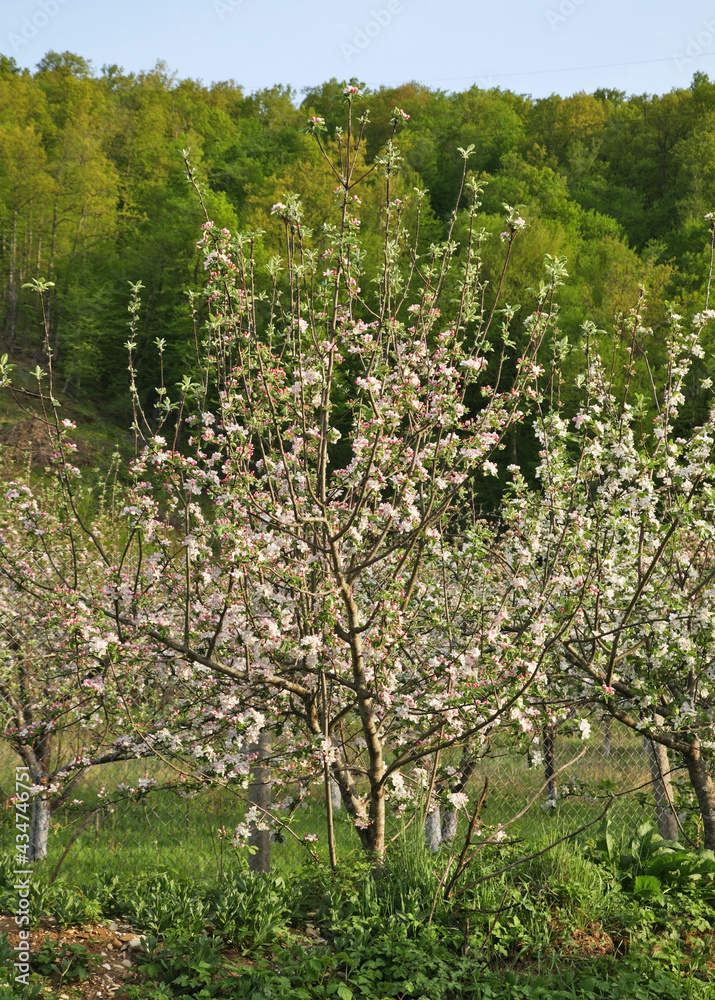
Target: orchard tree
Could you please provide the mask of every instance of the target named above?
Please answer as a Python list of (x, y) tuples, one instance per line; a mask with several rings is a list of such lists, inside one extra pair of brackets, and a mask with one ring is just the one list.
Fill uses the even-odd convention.
[[(121, 798), (139, 798), (154, 788), (192, 789), (206, 783), (206, 767), (236, 744), (257, 739), (264, 718), (237, 710), (235, 696), (200, 676), (186, 676), (168, 656), (157, 657), (155, 649), (127, 631), (115, 612), (126, 596), (119, 591), (119, 566), (128, 541), (115, 533), (116, 520), (96, 496), (85, 497), (65, 481), (66, 493), (58, 489), (32, 490), (26, 483), (10, 482), (0, 506), (0, 631), (0, 738), (23, 762), (32, 777), (32, 809), (25, 840), (28, 862), (46, 858), (52, 813), (69, 802), (82, 805), (81, 781), (90, 769), (127, 760), (160, 758), (173, 769), (157, 778), (155, 767), (133, 787), (106, 777), (96, 806), (107, 810)], [(58, 436), (57, 460), (70, 443), (64, 426)], [(220, 766), (211, 770), (214, 778), (223, 776)], [(72, 469), (64, 462), (60, 480)]]
[[(536, 351), (551, 322), (552, 296), (563, 275), (563, 264), (551, 259), (528, 330), (528, 344), (507, 382), (503, 374), (511, 351), (508, 308), (497, 314), (498, 290), (489, 297), (480, 277), (481, 232), (477, 229), (478, 185), (470, 186), (470, 240), (458, 259), (451, 238), (420, 260), (403, 225), (403, 203), (392, 198), (391, 183), (401, 159), (391, 140), (378, 164), (385, 174), (384, 237), (376, 289), (364, 291), (356, 170), (368, 115), (353, 123), (354, 88), (347, 88), (348, 126), (337, 138), (338, 160), (329, 164), (341, 196), (336, 225), (327, 225), (316, 241), (304, 228), (297, 196), (272, 206), (284, 229), (284, 257), (270, 261), (274, 289), (265, 307), (255, 296), (254, 235), (233, 236), (207, 220), (200, 244), (208, 273), (209, 314), (199, 373), (186, 381), (176, 402), (161, 389), (161, 410), (172, 433), (146, 434), (127, 517), (132, 530), (152, 547), (151, 579), (142, 565), (136, 594), (121, 617), (162, 647), (238, 684), (245, 704), (269, 706), (287, 752), (307, 741), (323, 759), (327, 789), (333, 776), (366, 850), (384, 852), (387, 797), (409, 797), (403, 773), (455, 743), (479, 742), (506, 714), (539, 670), (544, 646), (532, 633), (512, 639), (501, 631), (498, 609), (477, 584), (485, 577), (492, 534), (469, 530), (475, 494), (483, 477), (496, 474), (495, 453), (535, 396)], [(510, 208), (503, 239), (505, 266), (524, 221)], [(460, 273), (457, 302), (445, 301), (447, 278), (456, 267)], [(322, 149), (323, 122), (315, 116), (308, 125)], [(180, 425), (191, 427), (189, 442), (181, 448)], [(392, 133), (409, 116), (396, 108)], [(450, 568), (459, 560), (461, 577)]]
[[(252, 739), (260, 731), (253, 717), (234, 711), (231, 728), (226, 725), (226, 707), (235, 707), (229, 691), (215, 695), (210, 679), (183, 676), (168, 657), (161, 657), (125, 629), (118, 610), (133, 594), (122, 569), (135, 539), (123, 532), (115, 467), (103, 470), (106, 478), (93, 488), (82, 482), (80, 469), (74, 464), (73, 422), (59, 417), (49, 343), (50, 323), (44, 322), (47, 370), (36, 368), (37, 393), (11, 388), (18, 402), (40, 401), (33, 418), (44, 430), (52, 453), (43, 479), (9, 481), (0, 504), (0, 737), (29, 770), (32, 781), (32, 810), (23, 842), (28, 862), (46, 858), (52, 813), (69, 801), (88, 769), (133, 759), (162, 757), (175, 765), (175, 775), (162, 778), (161, 786), (187, 788), (201, 784), (203, 776), (196, 761), (217, 752), (204, 749), (209, 731), (216, 747)], [(106, 808), (123, 797), (137, 798), (159, 784), (148, 775), (134, 787), (103, 788), (98, 807)], [(194, 767), (178, 766), (177, 741), (183, 751), (189, 745)], [(0, 379), (8, 387), (11, 367), (5, 355), (0, 361)], [(33, 289), (43, 295), (45, 283), (36, 283)]]
[[(340, 196), (335, 220), (316, 235), (304, 227), (297, 195), (272, 206), (283, 235), (283, 256), (270, 259), (271, 292), (261, 295), (254, 233), (233, 235), (207, 218), (199, 244), (208, 278), (203, 334), (194, 297), (196, 362), (175, 393), (160, 385), (156, 414), (144, 415), (134, 367), (141, 286), (134, 285), (128, 344), (138, 452), (114, 543), (106, 546), (89, 520), (75, 527), (104, 568), (105, 584), (92, 588), (80, 573), (69, 586), (81, 634), (110, 633), (113, 652), (126, 670), (160, 685), (181, 679), (213, 718), (186, 709), (143, 740), (189, 756), (214, 777), (244, 779), (256, 755), (258, 727), (273, 733), (272, 772), (280, 777), (323, 772), (331, 858), (335, 861), (329, 790), (333, 778), (366, 850), (383, 855), (388, 798), (400, 812), (413, 799), (431, 800), (442, 749), (466, 746), (472, 758), (496, 727), (519, 725), (526, 691), (540, 675), (559, 632), (540, 626), (515, 631), (492, 569), (500, 532), (476, 516), (485, 481), (499, 472), (495, 459), (506, 435), (537, 400), (538, 350), (554, 319), (554, 293), (566, 274), (561, 259), (550, 258), (516, 358), (510, 325), (515, 309), (499, 299), (514, 244), (526, 223), (507, 205), (501, 279), (488, 288), (480, 266), (485, 233), (478, 227), (479, 184), (465, 182), (469, 150), (463, 150), (462, 196), (468, 197), (467, 240), (460, 248), (449, 237), (419, 257), (419, 191), (412, 232), (405, 230), (405, 203), (393, 193), (401, 159), (393, 138), (409, 115), (396, 108), (385, 153), (366, 169), (384, 172), (383, 231), (376, 278), (365, 289), (365, 272), (376, 273), (361, 244), (358, 186), (367, 176), (360, 163), (369, 114), (353, 117), (357, 88), (347, 87), (347, 127), (336, 135), (336, 160), (327, 156), (322, 118), (313, 116), (307, 126), (324, 154)], [(451, 804), (461, 806), (467, 795), (457, 790)]]
[[(715, 784), (712, 776), (715, 718), (714, 546), (715, 530), (715, 466), (713, 462), (715, 415), (708, 378), (701, 383), (710, 408), (702, 425), (689, 428), (681, 415), (693, 378), (693, 363), (705, 354), (700, 344), (703, 328), (715, 315), (707, 309), (686, 325), (675, 312), (671, 316), (664, 370), (649, 369), (644, 343), (649, 334), (640, 304), (625, 321), (625, 377), (599, 354), (597, 330), (587, 323), (584, 328), (584, 370), (575, 380), (580, 402), (569, 413), (557, 399), (569, 391), (554, 374), (553, 407), (543, 410), (535, 426), (540, 443), (539, 489), (530, 488), (517, 470), (504, 514), (511, 527), (504, 539), (503, 559), (519, 577), (523, 624), (534, 621), (533, 607), (547, 582), (551, 589), (550, 610), (562, 633), (553, 648), (549, 687), (552, 703), (598, 708), (665, 751), (660, 753), (661, 771), (669, 750), (687, 771), (702, 816), (704, 846), (715, 849)], [(668, 807), (666, 789), (655, 790), (666, 797), (659, 808)], [(637, 392), (645, 381), (651, 393)]]
[[(28, 485), (11, 482), (0, 506), (1, 555), (0, 560), (0, 736), (29, 769), (33, 787), (31, 822), (25, 833), (29, 862), (46, 858), (52, 811), (68, 801), (87, 768), (148, 753), (148, 746), (137, 746), (124, 730), (126, 703), (122, 703), (117, 674), (121, 668), (114, 653), (120, 639), (107, 628), (85, 628), (79, 623), (91, 584), (103, 589), (107, 579), (94, 546), (88, 550), (55, 490), (42, 498), (60, 502), (53, 512), (53, 503), (40, 504)], [(139, 705), (143, 697), (133, 682), (130, 705)], [(84, 594), (76, 592), (81, 579)]]

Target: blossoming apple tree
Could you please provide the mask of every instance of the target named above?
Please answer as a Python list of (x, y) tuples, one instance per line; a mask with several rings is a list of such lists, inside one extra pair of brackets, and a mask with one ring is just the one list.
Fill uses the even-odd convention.
[[(209, 314), (201, 366), (174, 403), (162, 392), (162, 406), (173, 435), (148, 434), (134, 468), (137, 481), (126, 514), (130, 528), (151, 548), (123, 617), (152, 642), (237, 685), (242, 703), (266, 711), (286, 753), (319, 754), (327, 781), (332, 775), (367, 850), (384, 851), (386, 800), (409, 795), (404, 773), (446, 746), (480, 740), (504, 717), (539, 670), (544, 646), (533, 632), (513, 639), (501, 632), (498, 605), (484, 591), (492, 534), (470, 528), (472, 499), (481, 477), (495, 473), (494, 452), (536, 395), (537, 349), (550, 324), (553, 293), (562, 276), (562, 263), (552, 260), (514, 377), (505, 380), (511, 310), (499, 318), (494, 293), (487, 309), (478, 253), (483, 235), (477, 231), (478, 186), (471, 187), (471, 240), (458, 257), (450, 239), (419, 260), (390, 189), (400, 156), (390, 143), (382, 160), (386, 201), (383, 256), (374, 291), (363, 293), (364, 266), (352, 191), (360, 179), (352, 171), (368, 118), (361, 117), (359, 131), (339, 134), (333, 170), (342, 195), (338, 222), (315, 241), (302, 225), (297, 198), (273, 206), (285, 235), (285, 256), (269, 263), (273, 282), (264, 305), (256, 291), (255, 236), (234, 237), (207, 220), (200, 244), (208, 276)], [(510, 210), (505, 237), (505, 259), (524, 222)], [(461, 270), (457, 303), (444, 303), (447, 280), (455, 266)], [(319, 118), (308, 126), (323, 144)], [(181, 424), (191, 427), (184, 445)]]
[[(393, 136), (408, 116), (396, 108), (391, 142), (368, 172), (357, 167), (369, 115), (353, 120), (354, 88), (347, 88), (348, 127), (330, 141), (318, 116), (308, 124), (331, 167), (340, 194), (336, 220), (317, 236), (303, 227), (298, 196), (289, 195), (272, 210), (283, 233), (284, 253), (259, 269), (260, 233), (233, 235), (207, 218), (198, 246), (207, 276), (204, 335), (196, 335), (196, 362), (175, 393), (160, 385), (156, 413), (146, 416), (134, 383), (134, 333), (142, 289), (134, 285), (129, 348), (137, 443), (131, 483), (111, 547), (87, 520), (74, 526), (101, 563), (103, 584), (93, 587), (81, 572), (64, 580), (62, 599), (72, 605), (83, 641), (107, 642), (126, 693), (137, 676), (160, 697), (167, 687), (181, 686), (180, 706), (132, 739), (174, 755), (185, 753), (207, 774), (244, 778), (256, 755), (257, 729), (272, 733), (273, 774), (324, 773), (332, 858), (329, 784), (333, 778), (365, 848), (379, 856), (385, 849), (387, 799), (397, 808), (434, 788), (438, 754), (448, 747), (465, 747), (472, 756), (495, 729), (523, 716), (524, 696), (540, 674), (559, 633), (539, 625), (514, 631), (492, 566), (500, 532), (474, 516), (482, 481), (498, 472), (494, 459), (506, 435), (538, 399), (538, 350), (554, 319), (554, 294), (565, 273), (562, 260), (550, 258), (516, 357), (511, 327), (516, 309), (499, 303), (503, 278), (524, 220), (507, 205), (502, 278), (492, 290), (481, 275), (481, 248), (486, 236), (478, 227), (479, 184), (467, 181), (468, 150), (463, 150), (468, 241), (460, 248), (451, 239), (418, 254), (419, 192), (413, 232), (406, 231), (405, 199), (394, 196), (400, 160)], [(383, 231), (379, 261), (366, 260), (353, 190), (361, 183), (381, 184), (384, 196)], [(15, 559), (18, 586), (28, 587), (20, 562)], [(548, 605), (548, 585), (536, 605)]]
[[(713, 576), (715, 524), (714, 443), (715, 409), (710, 398), (703, 422), (690, 428), (682, 416), (687, 392), (692, 396), (693, 362), (704, 355), (701, 333), (715, 313), (705, 310), (688, 325), (673, 313), (662, 370), (650, 369), (642, 342), (649, 336), (640, 306), (634, 309), (620, 332), (622, 348), (613, 347), (613, 356), (625, 362), (625, 375), (603, 360), (598, 348), (598, 332), (588, 323), (584, 329), (584, 368), (575, 381), (580, 398), (575, 412), (557, 404), (542, 413), (536, 426), (540, 442), (539, 490), (531, 489), (515, 469), (513, 492), (503, 511), (512, 528), (504, 537), (503, 559), (520, 578), (518, 597), (523, 622), (533, 622), (533, 606), (547, 579), (551, 584), (549, 629), (569, 618), (551, 652), (549, 691), (554, 705), (595, 706), (672, 754), (687, 772), (702, 817), (704, 846), (715, 849), (715, 787), (712, 776), (715, 717), (715, 633)], [(704, 397), (710, 391), (710, 379), (699, 390)]]
[[(27, 818), (19, 846), (28, 862), (46, 858), (52, 813), (80, 792), (80, 780), (90, 769), (122, 761), (171, 753), (174, 739), (165, 726), (170, 721), (175, 731), (192, 730), (194, 743), (205, 738), (206, 729), (221, 730), (225, 698), (211, 699), (207, 680), (193, 677), (185, 682), (135, 634), (127, 632), (117, 612), (128, 592), (120, 590), (122, 565), (133, 539), (117, 528), (116, 489), (109, 488), (115, 470), (107, 470), (103, 487), (93, 489), (82, 483), (80, 469), (74, 464), (73, 421), (60, 419), (54, 401), (51, 354), (46, 372), (37, 369), (39, 407), (35, 414), (54, 450), (42, 479), (9, 482), (0, 501), (0, 737), (30, 771), (32, 802), (18, 805)], [(99, 809), (107, 809), (126, 796), (137, 798), (159, 784), (149, 775), (132, 788), (108, 784), (99, 791)], [(174, 776), (161, 778), (162, 787), (190, 788), (195, 781), (185, 768)], [(250, 738), (253, 720), (239, 714), (232, 718), (244, 738)], [(10, 383), (8, 359), (1, 359), (0, 376), (6, 386)], [(191, 745), (191, 737), (184, 731), (182, 745)]]
[[(0, 503), (0, 630), (0, 736), (29, 769), (33, 788), (24, 841), (28, 862), (46, 858), (52, 812), (82, 793), (80, 779), (91, 769), (126, 760), (170, 755), (178, 739), (185, 754), (190, 746), (196, 759), (210, 730), (218, 739), (224, 728), (225, 695), (212, 696), (212, 684), (201, 678), (181, 679), (165, 658), (157, 657), (139, 635), (130, 635), (115, 614), (122, 595), (116, 590), (117, 573), (109, 558), (122, 555), (113, 547), (119, 541), (108, 511), (96, 510), (90, 520), (80, 506), (82, 493), (65, 482), (66, 494), (57, 489), (31, 489), (26, 483), (11, 483)], [(109, 809), (121, 798), (146, 795), (152, 787), (192, 788), (196, 782), (189, 767), (167, 776), (140, 778), (135, 789), (108, 782), (99, 793), (98, 809)], [(243, 739), (251, 738), (253, 719), (235, 712), (232, 721)], [(57, 432), (58, 460), (69, 444), (66, 426)], [(74, 468), (63, 461), (59, 480)], [(114, 604), (114, 624), (106, 619)]]

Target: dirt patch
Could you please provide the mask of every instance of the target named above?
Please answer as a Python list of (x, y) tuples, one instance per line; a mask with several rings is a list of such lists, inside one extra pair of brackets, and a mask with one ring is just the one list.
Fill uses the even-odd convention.
[(597, 924), (589, 928), (579, 928), (569, 929), (568, 933), (563, 933), (554, 940), (554, 949), (562, 956), (572, 958), (591, 957), (601, 957), (618, 953), (618, 949), (611, 936)]
[[(112, 922), (107, 925), (88, 925), (59, 929), (47, 921), (43, 926), (30, 932), (30, 953), (36, 955), (46, 938), (58, 943), (82, 945), (99, 960), (87, 979), (80, 983), (76, 982), (68, 983), (61, 988), (55, 984), (47, 995), (57, 998), (81, 996), (85, 1000), (106, 1000), (116, 995), (123, 985), (125, 978), (135, 964), (135, 955), (140, 933), (129, 925)], [(11, 947), (19, 942), (18, 933), (12, 917), (0, 916), (0, 933), (7, 934)]]
[(581, 957), (596, 957), (614, 954), (614, 943), (609, 934), (599, 928), (587, 929), (576, 928), (571, 932), (569, 940), (564, 943), (563, 955), (577, 955)]
[[(6, 458), (14, 465), (21, 465), (35, 469), (43, 469), (50, 465), (53, 457), (57, 452), (54, 427), (50, 427), (40, 418), (28, 418), (16, 423), (0, 427), (0, 445), (4, 446)], [(68, 451), (66, 458), (73, 465), (80, 466), (88, 464), (86, 449), (81, 441), (77, 441), (77, 451)]]

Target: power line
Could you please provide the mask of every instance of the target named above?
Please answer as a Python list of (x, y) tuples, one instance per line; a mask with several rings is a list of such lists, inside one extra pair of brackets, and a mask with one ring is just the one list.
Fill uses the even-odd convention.
[[(666, 63), (675, 61), (675, 56), (601, 64), (595, 64), (569, 67), (526, 70), (517, 70), (509, 72), (474, 74), (470, 76), (444, 77), (425, 79), (419, 82), (427, 83), (448, 82), (458, 82), (480, 78), (485, 79), (503, 79), (518, 77), (564, 73), (578, 72), (590, 70), (613, 68), (623, 68), (640, 65)], [(715, 52), (701, 54), (698, 58), (713, 57)]]

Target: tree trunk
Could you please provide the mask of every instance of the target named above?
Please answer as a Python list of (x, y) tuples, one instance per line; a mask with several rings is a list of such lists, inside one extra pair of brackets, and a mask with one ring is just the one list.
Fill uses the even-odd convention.
[(356, 685), (358, 711), (360, 715), (363, 739), (365, 739), (369, 761), (367, 773), (370, 788), (368, 810), (368, 827), (358, 830), (364, 849), (376, 855), (379, 863), (385, 852), (385, 815), (386, 795), (383, 781), (385, 769), (383, 750), (371, 687), (366, 678), (361, 632), (357, 609), (351, 594), (346, 594), (347, 612), (352, 632), (350, 641), (353, 675)]
[[(674, 801), (670, 771), (670, 763), (667, 748), (654, 742), (646, 737), (644, 741), (645, 748), (649, 763), (656, 809), (656, 815), (659, 835), (666, 840), (677, 841), (680, 837), (674, 807)], [(662, 726), (664, 721), (662, 716), (656, 715), (654, 719), (656, 725)]]
[(458, 826), (458, 812), (455, 810), (449, 810), (444, 812), (442, 819), (441, 832), (441, 840), (444, 842), (453, 840), (456, 835)]
[(424, 825), (426, 844), (429, 851), (435, 853), (439, 850), (442, 838), (442, 832), (441, 811), (439, 801), (433, 798), (431, 805), (431, 809), (426, 813)]
[[(365, 804), (355, 785), (352, 772), (344, 760), (338, 759), (331, 766), (331, 797), (337, 789), (337, 794), (340, 798), (341, 805), (345, 808), (351, 818), (360, 822), (356, 824), (357, 830), (361, 830), (362, 821), (366, 821), (366, 815)], [(363, 834), (361, 832), (361, 840), (366, 847)]]
[(51, 817), (51, 805), (48, 792), (41, 793), (33, 800), (31, 818), (28, 853), (28, 861), (33, 862), (47, 859), (47, 848)]
[[(385, 839), (386, 801), (383, 783), (372, 780), (369, 809), (369, 818), (370, 824), (367, 831), (367, 849), (372, 852), (380, 859), (385, 854)], [(380, 779), (382, 776), (382, 762), (380, 757), (379, 763), (380, 771)]]
[[(51, 756), (51, 736), (45, 732), (37, 736), (32, 744), (26, 744), (16, 749), (30, 773), (33, 785), (44, 788), (32, 801), (32, 806), (28, 847), (28, 861), (38, 861), (46, 859), (48, 840), (51, 822), (52, 805), (47, 787), (52, 783), (49, 771)], [(25, 723), (32, 722), (31, 712), (27, 706), (25, 712), (21, 710), (21, 717)]]
[[(429, 812), (425, 819), (425, 837), (429, 851), (435, 852), (442, 843), (453, 840), (457, 833), (459, 818), (458, 811), (452, 808), (442, 808), (444, 804), (443, 794), (445, 790), (445, 783), (441, 782), (436, 785), (432, 802), (436, 816)], [(459, 769), (449, 784), (449, 792), (458, 793), (464, 790), (477, 766), (477, 759), (471, 757), (467, 754), (463, 754), (459, 765)]]
[(331, 775), (330, 780), (330, 794), (333, 812), (336, 812), (340, 810), (342, 806), (342, 797), (340, 787), (334, 778)]
[(709, 850), (715, 850), (715, 784), (710, 774), (706, 762), (703, 758), (700, 749), (700, 740), (696, 737), (691, 744), (691, 750), (684, 755), (691, 783), (696, 795), (703, 823), (704, 833), (704, 847)]
[[(271, 750), (271, 737), (267, 729), (260, 732), (258, 743), (251, 745), (251, 752), (256, 754), (251, 771), (251, 780), (249, 786), (249, 805), (258, 809), (257, 822), (263, 825), (268, 819), (263, 811), (271, 809), (270, 769), (265, 762)], [(270, 868), (271, 853), (270, 846), (270, 830), (253, 828), (249, 836), (249, 846), (256, 849), (249, 857), (249, 870), (253, 872), (268, 872)]]
[(612, 748), (612, 715), (605, 715), (603, 719), (603, 739), (602, 750), (603, 756), (607, 758), (610, 757)]

